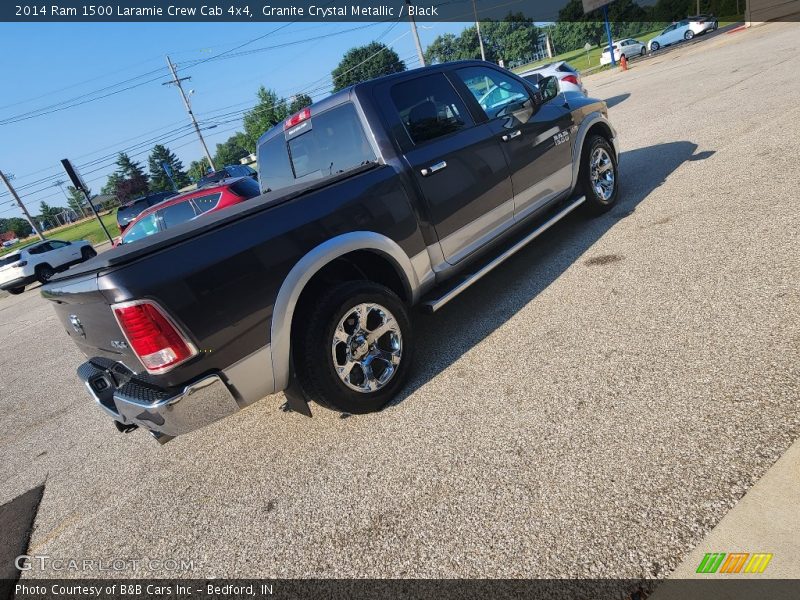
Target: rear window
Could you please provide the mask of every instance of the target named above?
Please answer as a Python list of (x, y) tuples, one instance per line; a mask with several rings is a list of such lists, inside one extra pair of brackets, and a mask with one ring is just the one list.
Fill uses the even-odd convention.
[(206, 175), (200, 178), (197, 184), (199, 188), (210, 183), (215, 183), (227, 178), (229, 175), (226, 169), (224, 169)]
[(149, 206), (145, 199), (136, 201), (129, 205), (123, 206), (118, 209), (117, 218), (118, 223), (123, 224), (129, 223), (134, 219)]
[[(572, 66), (565, 62), (565, 63), (560, 64), (557, 70), (564, 72), (570, 73), (577, 74), (577, 70), (572, 67)], [(615, 48), (618, 49), (618, 47), (615, 43)]]
[(16, 262), (21, 259), (21, 254), (13, 254), (4, 257), (0, 257), (0, 267), (8, 265)]
[(332, 176), (375, 161), (376, 157), (365, 135), (354, 106), (349, 103), (315, 115), (312, 108), (311, 127), (287, 141), (285, 134), (280, 133), (259, 147), (259, 163), (261, 171), (261, 184), (265, 192), (280, 189), (306, 181), (310, 181)]
[(230, 185), (230, 190), (237, 195), (244, 198), (249, 199), (259, 195), (261, 193), (259, 184), (253, 179), (249, 177), (247, 177), (236, 181)]

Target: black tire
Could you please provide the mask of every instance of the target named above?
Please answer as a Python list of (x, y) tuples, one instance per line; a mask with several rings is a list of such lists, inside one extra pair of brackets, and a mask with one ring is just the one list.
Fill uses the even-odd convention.
[(660, 48), (660, 44), (657, 42), (652, 42), (650, 47), (651, 51), (651, 52), (655, 52), (659, 50)]
[(693, 39), (695, 34), (694, 33), (692, 30), (687, 30), (684, 35), (684, 39), (688, 41), (689, 40)]
[[(354, 414), (360, 414), (378, 411), (387, 405), (404, 385), (410, 372), (414, 346), (408, 309), (395, 293), (386, 287), (370, 281), (360, 280), (345, 282), (335, 286), (307, 307), (308, 314), (299, 321), (303, 326), (293, 337), (293, 356), (298, 380), (305, 396), (309, 399), (331, 409)], [(336, 371), (334, 353), (346, 352), (349, 359), (352, 345), (345, 342), (334, 345), (334, 336), (341, 322), (354, 328), (353, 335), (348, 335), (348, 340), (356, 338), (358, 319), (347, 319), (349, 310), (352, 318), (356, 306), (375, 303), (389, 312), (399, 328), (401, 347), (398, 362), (381, 387), (372, 391), (358, 391), (350, 388)], [(365, 382), (366, 376), (360, 366), (351, 366), (349, 378), (351, 385), (360, 378)], [(378, 345), (387, 342), (382, 335), (371, 346), (366, 344), (368, 354)], [(382, 372), (378, 377), (386, 373), (387, 363), (378, 362)], [(374, 315), (382, 316), (373, 309), (368, 313), (367, 322)]]
[(23, 293), (26, 287), (22, 286), (21, 287), (17, 287), (11, 288), (6, 289), (7, 292), (12, 295), (18, 295)]
[(35, 275), (37, 279), (40, 283), (45, 284), (55, 273), (54, 269), (50, 265), (46, 264), (42, 264), (37, 266), (35, 271)]
[(640, 56), (645, 56), (646, 54), (646, 46), (643, 46), (640, 51)]
[(93, 247), (85, 246), (81, 250), (82, 259), (85, 261), (96, 256), (97, 254)]
[[(599, 135), (591, 135), (584, 143), (578, 180), (580, 189), (586, 198), (584, 205), (586, 211), (591, 214), (598, 215), (606, 212), (613, 207), (619, 197), (619, 179), (617, 157), (612, 146), (607, 139)], [(597, 189), (593, 180), (594, 175), (590, 163), (596, 151), (601, 158), (604, 152), (606, 158), (610, 160), (613, 179), (610, 188), (610, 195), (605, 199)], [(606, 184), (598, 184), (602, 189), (606, 189), (607, 182), (605, 176), (601, 178), (598, 173), (597, 177), (603, 180)]]

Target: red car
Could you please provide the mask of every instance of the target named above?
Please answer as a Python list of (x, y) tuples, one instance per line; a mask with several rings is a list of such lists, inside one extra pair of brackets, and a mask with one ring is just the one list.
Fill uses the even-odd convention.
[(229, 179), (169, 198), (141, 212), (126, 228), (122, 236), (116, 239), (114, 245), (128, 244), (196, 218), (206, 213), (214, 212), (239, 203), (261, 194), (258, 183), (251, 178), (246, 177), (235, 179)]

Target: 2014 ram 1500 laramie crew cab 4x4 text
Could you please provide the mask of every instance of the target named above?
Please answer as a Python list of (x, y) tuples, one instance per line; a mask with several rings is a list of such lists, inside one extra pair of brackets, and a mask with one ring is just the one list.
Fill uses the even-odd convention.
[(77, 369), (90, 394), (123, 432), (142, 426), (162, 442), (206, 425), (275, 392), (284, 391), (290, 408), (309, 415), (308, 399), (348, 414), (380, 410), (398, 393), (409, 375), (414, 339), (409, 312), (414, 304), (435, 311), (578, 206), (596, 214), (608, 210), (618, 197), (617, 140), (603, 101), (559, 91), (556, 78), (544, 78), (537, 87), (509, 72), (486, 62), (464, 61), (418, 69), (357, 84), (310, 106), (263, 134), (257, 148), (261, 196), (104, 253), (54, 279), (43, 288), (69, 335), (89, 359)]

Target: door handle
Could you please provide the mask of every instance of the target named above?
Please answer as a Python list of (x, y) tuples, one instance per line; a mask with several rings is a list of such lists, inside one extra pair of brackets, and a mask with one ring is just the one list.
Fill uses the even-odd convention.
[(519, 129), (509, 134), (505, 134), (501, 137), (502, 141), (507, 142), (521, 135), (523, 133)]
[(424, 178), (430, 175), (447, 167), (446, 161), (441, 161), (429, 167), (421, 169), (421, 173)]

